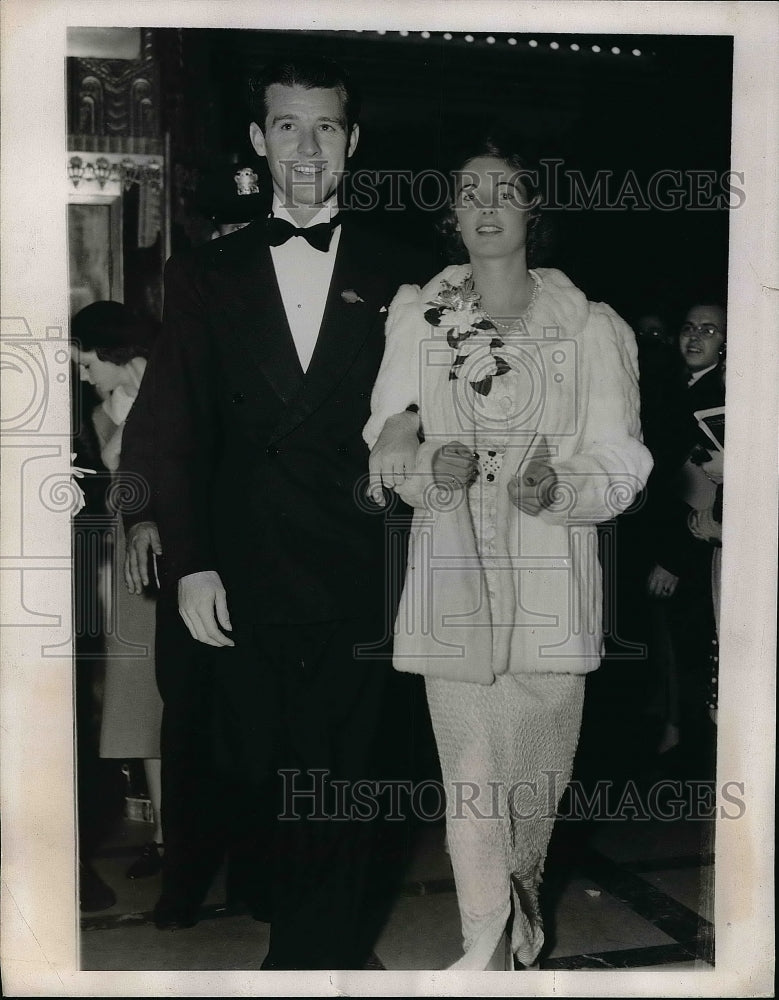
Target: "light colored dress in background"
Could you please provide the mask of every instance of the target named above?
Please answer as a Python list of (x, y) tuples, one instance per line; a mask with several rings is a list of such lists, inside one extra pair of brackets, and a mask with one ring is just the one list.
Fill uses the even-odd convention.
[[(153, 594), (131, 595), (126, 589), (123, 572), (125, 553), (125, 540), (121, 517), (116, 514), (113, 520), (113, 557), (101, 569), (100, 593), (103, 612), (106, 665), (100, 740), (100, 756), (123, 759), (159, 757), (162, 704), (155, 678), (154, 642), (155, 630), (155, 599)], [(93, 418), (105, 466), (113, 473), (118, 470), (124, 424), (136, 395), (121, 386), (96, 408)], [(145, 366), (141, 358), (131, 363), (138, 385)]]

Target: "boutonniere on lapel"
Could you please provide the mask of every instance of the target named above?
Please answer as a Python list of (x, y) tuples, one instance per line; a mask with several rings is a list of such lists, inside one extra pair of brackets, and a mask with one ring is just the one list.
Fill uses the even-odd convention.
[(347, 289), (341, 292), (341, 298), (345, 303), (350, 304), (364, 303), (364, 299), (353, 289)]
[(487, 396), (491, 390), (493, 378), (504, 374), (511, 369), (504, 357), (494, 352), (504, 347), (504, 342), (497, 334), (497, 328), (480, 304), (480, 294), (475, 291), (472, 275), (468, 275), (457, 285), (444, 280), (436, 297), (425, 305), (429, 307), (424, 314), (425, 320), (431, 325), (445, 331), (448, 345), (456, 352), (449, 373), (449, 381), (458, 379), (458, 372), (468, 359), (482, 377), (469, 383), (477, 393)]

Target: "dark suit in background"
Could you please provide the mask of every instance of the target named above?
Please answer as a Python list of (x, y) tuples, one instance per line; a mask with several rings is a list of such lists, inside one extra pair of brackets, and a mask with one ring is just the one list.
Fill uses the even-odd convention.
[[(160, 926), (194, 924), (204, 898), (230, 844), (227, 789), (215, 777), (212, 731), (213, 693), (210, 649), (192, 638), (179, 613), (175, 586), (160, 589), (156, 604), (155, 653), (156, 679), (163, 702), (161, 737), (162, 797), (162, 824), (165, 849), (161, 893), (154, 916)], [(128, 538), (134, 526), (158, 519), (153, 504), (155, 476), (164, 474), (155, 461), (154, 449), (157, 427), (150, 382), (144, 378), (123, 438), (121, 466), (123, 520)], [(233, 877), (235, 865), (233, 856), (228, 873), (228, 893), (253, 906), (256, 902), (255, 887)], [(168, 419), (165, 409), (158, 419)], [(149, 577), (153, 579), (149, 552)]]

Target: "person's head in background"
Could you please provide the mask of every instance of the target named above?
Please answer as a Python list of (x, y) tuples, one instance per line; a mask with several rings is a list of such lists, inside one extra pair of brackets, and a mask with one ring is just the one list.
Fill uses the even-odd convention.
[(657, 313), (647, 312), (638, 317), (635, 327), (635, 332), (641, 343), (653, 343), (671, 347), (673, 338), (663, 317)]
[(689, 374), (701, 373), (716, 366), (724, 359), (726, 346), (727, 328), (726, 308), (721, 304), (716, 302), (707, 303), (702, 301), (692, 306), (687, 312), (681, 326), (678, 340), (680, 354)]
[(284, 58), (267, 66), (250, 81), (249, 92), (250, 116), (250, 139), (257, 154), (266, 159), (275, 195), (299, 225), (303, 224), (334, 196), (344, 176), (346, 161), (354, 152), (359, 138), (359, 96), (353, 83), (344, 69), (333, 61), (316, 56), (293, 56)]
[(139, 380), (139, 373), (150, 353), (152, 344), (152, 334), (148, 325), (138, 319), (128, 307), (116, 301), (99, 301), (86, 306), (72, 317), (70, 329), (71, 351), (72, 360), (78, 369), (80, 379), (92, 385), (99, 396), (104, 399), (120, 386), (136, 387)]

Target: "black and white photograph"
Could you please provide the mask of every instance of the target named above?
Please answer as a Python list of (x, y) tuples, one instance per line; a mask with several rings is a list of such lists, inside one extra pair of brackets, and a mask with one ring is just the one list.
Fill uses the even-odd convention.
[(396, 3), (368, 13), (355, 4), (312, 3), (285, 13), (265, 4), (14, 2), (3, 5), (2, 364), (2, 971), (7, 996), (516, 995), (773, 996), (773, 818), (777, 530), (777, 4)]

